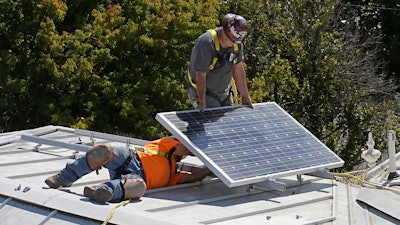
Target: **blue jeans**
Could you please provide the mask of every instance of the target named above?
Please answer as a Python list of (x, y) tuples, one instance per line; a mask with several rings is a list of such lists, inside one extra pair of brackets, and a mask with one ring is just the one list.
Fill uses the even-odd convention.
[[(121, 175), (126, 174), (127, 179), (141, 179), (145, 180), (144, 172), (141, 163), (135, 155), (134, 156), (127, 167), (122, 171), (117, 171), (120, 167), (130, 155), (130, 151), (128, 147), (124, 146), (112, 146), (114, 150), (114, 159), (103, 167), (107, 168), (110, 176), (110, 181), (98, 185), (106, 189), (110, 190), (113, 194), (112, 198), (109, 202), (118, 202), (122, 200), (124, 195), (123, 188), (121, 184)], [(60, 175), (63, 181), (67, 183), (72, 183), (74, 182), (83, 176), (93, 171), (89, 166), (86, 159), (86, 155), (84, 155), (71, 162), (66, 164), (65, 168), (61, 170)]]

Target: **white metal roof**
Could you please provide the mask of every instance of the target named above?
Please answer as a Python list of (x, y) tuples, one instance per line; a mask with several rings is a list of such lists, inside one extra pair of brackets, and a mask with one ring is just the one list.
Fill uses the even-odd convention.
[[(109, 178), (106, 169), (99, 170), (99, 176), (95, 173), (89, 174), (74, 183), (70, 188), (50, 189), (43, 181), (48, 177), (55, 174), (76, 157), (85, 153), (78, 150), (71, 150), (69, 146), (82, 145), (91, 145), (93, 141), (124, 144), (143, 145), (144, 140), (125, 137), (78, 130), (57, 126), (48, 126), (35, 129), (0, 134), (0, 225), (27, 224), (100, 224), (107, 222), (111, 224), (184, 224), (251, 225), (262, 224), (336, 224), (340, 225), (391, 224), (400, 224), (400, 214), (398, 205), (400, 201), (399, 186), (393, 184), (394, 191), (379, 189), (366, 185), (347, 183), (305, 175), (280, 178), (279, 182), (286, 183), (286, 191), (278, 191), (251, 185), (229, 188), (216, 177), (207, 177), (201, 182), (149, 190), (140, 201), (132, 201), (125, 205), (106, 203), (102, 204), (91, 201), (83, 196), (83, 187), (105, 181)], [(369, 180), (381, 185), (389, 183), (385, 164), (380, 164)], [(20, 135), (38, 137), (64, 143), (69, 147), (41, 144), (23, 139)], [(196, 157), (184, 159), (191, 163), (202, 164)]]

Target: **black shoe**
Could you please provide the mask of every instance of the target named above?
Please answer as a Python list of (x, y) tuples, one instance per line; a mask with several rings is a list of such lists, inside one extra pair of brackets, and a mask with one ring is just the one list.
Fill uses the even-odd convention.
[(46, 179), (45, 182), (50, 188), (52, 188), (56, 189), (61, 186), (65, 187), (69, 187), (73, 184), (72, 183), (68, 183), (64, 182), (59, 174), (56, 174)]
[(109, 190), (101, 186), (89, 186), (91, 187), (86, 186), (85, 188), (84, 186), (84, 196), (94, 200), (98, 202), (106, 202), (110, 200), (111, 200), (113, 193)]

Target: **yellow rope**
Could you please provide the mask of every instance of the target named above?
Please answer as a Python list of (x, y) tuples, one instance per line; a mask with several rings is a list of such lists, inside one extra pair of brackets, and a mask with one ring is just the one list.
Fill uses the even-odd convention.
[(116, 209), (121, 206), (123, 206), (127, 204), (132, 200), (130, 199), (123, 201), (118, 204), (114, 206), (110, 214), (106, 220), (101, 224), (104, 225), (108, 224), (109, 220), (110, 221), (114, 214)]
[(334, 176), (342, 178), (340, 181), (345, 182), (357, 184), (364, 184), (380, 189), (387, 190), (400, 193), (400, 189), (391, 188), (389, 187), (385, 187), (375, 183), (367, 181), (363, 179), (365, 174), (362, 176), (357, 176), (353, 175), (350, 173), (334, 173)]
[[(335, 177), (339, 178), (338, 180), (345, 183), (362, 184), (370, 185), (371, 186), (380, 189), (387, 190), (400, 193), (400, 189), (391, 188), (389, 187), (385, 187), (375, 183), (364, 180), (365, 176), (365, 172), (368, 170), (360, 170), (358, 171), (353, 171), (345, 173), (333, 173)], [(132, 200), (130, 199), (123, 201), (118, 204), (114, 206), (110, 214), (106, 220), (101, 224), (103, 225), (107, 225), (109, 221), (110, 221), (114, 214), (116, 209), (121, 206), (123, 206), (127, 204)], [(355, 173), (359, 173), (362, 172), (362, 175), (352, 175)]]
[(235, 81), (232, 77), (231, 80), (231, 85), (233, 92), (233, 101), (234, 105), (239, 105), (238, 92)]

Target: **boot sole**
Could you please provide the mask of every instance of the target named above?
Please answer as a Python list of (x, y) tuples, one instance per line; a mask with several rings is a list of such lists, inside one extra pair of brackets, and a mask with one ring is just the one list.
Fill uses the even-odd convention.
[(73, 185), (71, 184), (63, 184), (57, 185), (53, 182), (49, 180), (45, 180), (45, 182), (50, 188), (57, 189), (62, 186), (63, 187), (70, 187)]
[(57, 185), (53, 182), (49, 180), (46, 179), (45, 182), (50, 188), (56, 189), (62, 185)]
[(112, 193), (109, 191), (101, 188), (94, 190), (89, 187), (85, 187), (84, 190), (84, 196), (89, 198), (98, 202), (103, 202), (103, 203), (108, 201), (111, 200), (112, 196)]

